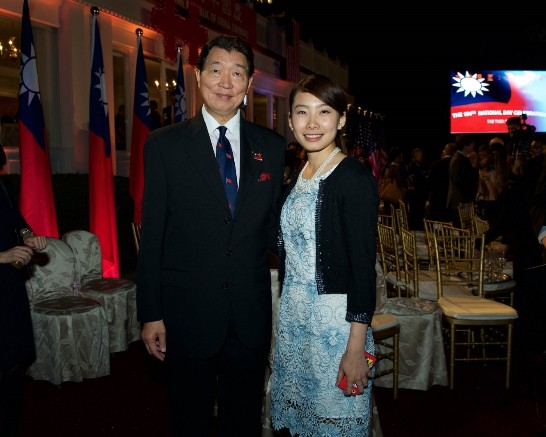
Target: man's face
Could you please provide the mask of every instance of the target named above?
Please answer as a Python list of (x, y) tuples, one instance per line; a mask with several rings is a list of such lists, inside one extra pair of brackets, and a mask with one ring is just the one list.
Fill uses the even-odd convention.
[(248, 63), (246, 57), (241, 53), (237, 51), (229, 51), (215, 47), (210, 50), (202, 71), (197, 70), (196, 75), (198, 86), (201, 92), (204, 103), (207, 110), (219, 123), (223, 124), (235, 115), (241, 104), (245, 95), (248, 91), (252, 80), (248, 75)]
[(512, 138), (515, 134), (515, 130), (516, 131), (520, 129), (520, 126), (515, 124), (510, 124), (512, 125), (507, 125), (507, 129), (508, 133)]

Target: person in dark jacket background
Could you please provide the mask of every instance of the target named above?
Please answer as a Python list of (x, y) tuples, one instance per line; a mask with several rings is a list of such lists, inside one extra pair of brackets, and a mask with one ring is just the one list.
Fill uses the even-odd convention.
[(447, 207), (447, 197), (449, 185), (449, 164), (452, 157), (456, 151), (456, 147), (455, 143), (451, 142), (446, 144), (442, 152), (441, 159), (434, 162), (430, 167), (428, 176), (429, 196), (429, 201), (428, 210), (425, 217), (430, 220), (441, 221), (448, 222), (452, 220), (452, 216)]
[[(7, 178), (0, 176), (0, 317), (0, 424), (4, 425), (0, 432), (1, 437), (13, 437), (18, 435), (19, 424), (24, 392), (24, 376), (28, 367), (35, 360), (35, 350), (30, 310), (22, 268), (30, 262), (34, 250), (43, 250), (47, 245), (46, 237), (37, 237), (21, 215), (12, 196)], [(4, 149), (0, 144), (0, 175), (7, 161)]]
[(455, 142), (457, 150), (450, 161), (449, 170), (449, 184), (447, 200), (447, 207), (450, 211), (453, 224), (458, 227), (461, 226), (458, 210), (459, 203), (467, 203), (474, 202), (476, 197), (478, 177), (478, 169), (473, 167), (468, 155), (474, 152), (475, 146), (474, 136), (467, 134), (462, 134), (457, 137)]

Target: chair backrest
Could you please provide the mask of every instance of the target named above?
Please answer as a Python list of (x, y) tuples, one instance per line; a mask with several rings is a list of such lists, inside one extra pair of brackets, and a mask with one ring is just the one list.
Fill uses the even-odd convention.
[(400, 200), (399, 203), (398, 213), (397, 216), (399, 229), (403, 228), (409, 230), (409, 226), (407, 209), (406, 204), (403, 200)]
[(484, 235), (477, 236), (466, 233), (458, 233), (454, 232), (441, 235), (434, 234), (435, 264), (437, 273), (438, 297), (442, 298), (444, 288), (449, 284), (464, 285), (474, 289), (477, 296), (484, 297), (483, 286), (484, 279), (485, 239)]
[(475, 215), (475, 202), (467, 202), (465, 203), (459, 203), (458, 207), (458, 211), (461, 227), (467, 229), (472, 230), (472, 219)]
[(489, 222), (486, 220), (481, 219), (479, 216), (474, 216), (472, 219), (472, 232), (475, 234), (480, 235), (484, 233), (488, 230), (489, 230)]
[(25, 283), (31, 306), (40, 301), (61, 296), (73, 295), (73, 289), (75, 278), (75, 256), (69, 245), (57, 238), (50, 237), (46, 237), (48, 243), (46, 248), (41, 251), (34, 254), (32, 261), (28, 267), (28, 277)]
[(406, 284), (413, 283), (414, 297), (419, 297), (419, 263), (417, 255), (416, 240), (415, 234), (407, 229), (401, 229), (401, 237), (404, 261), (403, 266)]
[(441, 232), (439, 232), (443, 235), (470, 235), (471, 233), (470, 229), (462, 228), (463, 227), (458, 227), (447, 224), (443, 224), (441, 227)]
[[(382, 268), (385, 276), (390, 272), (394, 273), (397, 283), (401, 283), (402, 276), (401, 263), (403, 260), (403, 255), (401, 251), (401, 247), (399, 246), (395, 228), (391, 226), (384, 225), (381, 223), (377, 223), (379, 246), (379, 250)], [(401, 294), (401, 288), (397, 286), (397, 293), (399, 297)]]
[(394, 226), (394, 218), (392, 215), (388, 214), (379, 214), (378, 217), (378, 223), (380, 223), (387, 226)]
[(424, 228), (428, 247), (430, 264), (431, 268), (434, 267), (434, 261), (435, 257), (434, 252), (434, 243), (433, 239), (435, 234), (442, 234), (443, 226), (447, 225), (452, 227), (453, 223), (451, 222), (446, 222), (438, 221), (434, 220), (424, 219)]
[(75, 261), (76, 283), (79, 288), (93, 280), (102, 279), (102, 257), (100, 245), (98, 238), (95, 234), (85, 230), (73, 230), (64, 234), (62, 238), (70, 247), (74, 253), (75, 257)]

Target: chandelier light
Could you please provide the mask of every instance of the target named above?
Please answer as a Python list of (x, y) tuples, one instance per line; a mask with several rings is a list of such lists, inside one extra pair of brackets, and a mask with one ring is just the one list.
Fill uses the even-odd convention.
[(0, 43), (0, 59), (3, 60), (8, 59), (14, 62), (18, 60), (19, 56), (19, 50), (15, 44), (15, 36), (10, 37), (6, 46), (4, 44), (1, 40)]

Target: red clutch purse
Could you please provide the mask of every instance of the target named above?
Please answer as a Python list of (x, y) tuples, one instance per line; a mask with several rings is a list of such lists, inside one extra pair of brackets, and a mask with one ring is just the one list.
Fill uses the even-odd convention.
[[(371, 369), (376, 361), (376, 357), (372, 355), (367, 352), (364, 353), (364, 354), (368, 364)], [(345, 390), (347, 386), (347, 379), (345, 375), (340, 382), (338, 386), (341, 390), (345, 391)], [(352, 395), (356, 397), (356, 392), (355, 387), (353, 387)]]

